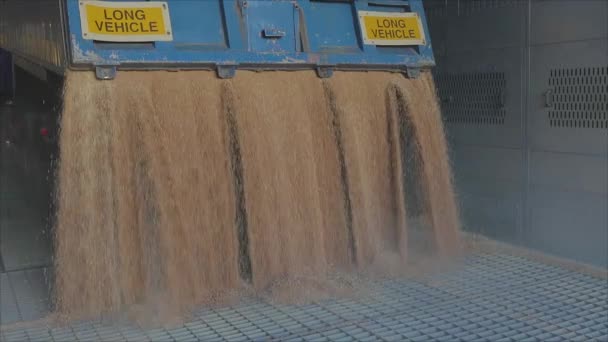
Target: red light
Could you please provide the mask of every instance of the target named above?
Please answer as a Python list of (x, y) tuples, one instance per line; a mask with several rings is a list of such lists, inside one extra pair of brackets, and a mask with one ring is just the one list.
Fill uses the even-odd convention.
[(48, 136), (49, 132), (50, 131), (46, 128), (44, 127), (40, 129), (40, 135), (44, 137)]

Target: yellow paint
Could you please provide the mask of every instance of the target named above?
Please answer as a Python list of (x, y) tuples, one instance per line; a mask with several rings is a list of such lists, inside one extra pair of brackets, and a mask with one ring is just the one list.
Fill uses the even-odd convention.
[(387, 16), (369, 16), (367, 15), (363, 17), (367, 39), (378, 41), (419, 41), (423, 38), (420, 19), (416, 16), (399, 17)]
[(154, 7), (108, 7), (85, 3), (88, 33), (99, 35), (122, 36), (156, 36), (171, 33), (167, 31), (167, 26), (164, 21), (163, 10), (162, 6)]

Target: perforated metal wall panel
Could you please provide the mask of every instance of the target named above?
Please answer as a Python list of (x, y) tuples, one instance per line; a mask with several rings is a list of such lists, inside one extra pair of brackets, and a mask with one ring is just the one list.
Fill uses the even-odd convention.
[(608, 94), (606, 90), (608, 86), (608, 66), (602, 67), (562, 68), (558, 68), (550, 70), (549, 86), (551, 90), (546, 95), (546, 105), (549, 109), (548, 114), (549, 125), (553, 127), (590, 128), (608, 129)]
[[(589, 263), (608, 265), (608, 98), (608, 39), (606, 31), (608, 8), (605, 1), (583, 1), (574, 9), (570, 1), (559, 1), (550, 6), (546, 3), (534, 3), (532, 7), (532, 31), (533, 43), (530, 48), (530, 92), (528, 106), (529, 146), (529, 214), (525, 238), (525, 243), (553, 253), (563, 254)], [(580, 16), (576, 22), (586, 23), (577, 26), (574, 22), (551, 20), (544, 11), (567, 18), (575, 14)], [(556, 29), (551, 33), (542, 25), (553, 25)], [(561, 33), (561, 42), (556, 40), (555, 33)], [(604, 28), (604, 38), (597, 30)], [(568, 31), (561, 26), (570, 24)]]
[[(605, 157), (608, 152), (608, 128), (582, 127), (583, 121), (604, 126), (606, 121), (606, 104), (608, 100), (608, 92), (605, 71), (608, 67), (608, 40), (605, 38), (556, 44), (533, 45), (530, 49), (530, 102), (528, 108), (529, 114), (531, 148), (536, 151), (568, 152)], [(592, 70), (601, 75), (581, 75)], [(583, 119), (586, 114), (589, 119)]]
[(451, 148), (456, 183), (466, 229), (513, 241), (571, 258), (598, 265), (608, 266), (608, 0), (524, 0), (520, 1), (468, 0), (428, 0), (430, 28), (438, 23), (441, 33), (435, 28), (431, 30), (433, 43), (443, 55), (434, 71)]
[[(434, 73), (449, 140), (457, 190), (464, 224), (466, 229), (508, 241), (517, 241), (523, 226), (523, 203), (522, 190), (524, 186), (522, 121), (524, 108), (522, 92), (523, 76), (521, 72), (524, 57), (523, 50), (525, 35), (525, 4), (520, 1), (443, 1), (427, 1), (433, 45), (442, 49), (443, 57), (437, 59), (437, 66)], [(435, 24), (445, 31), (438, 34)]]
[(438, 86), (439, 92), (439, 97), (442, 102), (443, 113), (445, 118), (445, 122), (452, 124), (475, 125), (503, 125), (505, 121), (504, 97), (506, 88), (505, 72), (469, 72), (467, 73), (446, 73), (438, 74), (435, 80)]
[[(518, 148), (522, 146), (521, 130), (522, 114), (522, 96), (521, 92), (522, 78), (520, 71), (521, 65), (521, 54), (519, 49), (491, 49), (479, 51), (476, 56), (485, 62), (481, 63), (468, 52), (448, 52), (443, 65), (439, 66), (435, 74), (438, 91), (450, 136), (457, 143), (463, 145), (489, 145), (493, 147)], [(475, 130), (475, 134), (471, 134), (471, 129)]]

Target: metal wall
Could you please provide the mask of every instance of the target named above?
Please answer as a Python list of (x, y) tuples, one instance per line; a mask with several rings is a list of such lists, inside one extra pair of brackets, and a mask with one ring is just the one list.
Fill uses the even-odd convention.
[(456, 183), (466, 229), (506, 241), (540, 249), (547, 252), (597, 265), (608, 267), (608, 1), (600, 0), (439, 0), (426, 2), (429, 24), (438, 66), (435, 75), (450, 141)]
[(14, 81), (14, 65), (12, 55), (7, 51), (0, 48), (0, 104), (9, 99), (14, 95), (14, 90), (15, 86)]
[[(0, 0), (0, 47), (13, 52), (18, 52), (19, 57), (24, 57), (31, 62), (44, 66), (51, 70), (61, 70), (65, 65), (65, 46), (62, 19), (62, 0), (49, 0), (36, 2), (30, 1), (6, 0)], [(18, 59), (17, 63), (22, 62)]]

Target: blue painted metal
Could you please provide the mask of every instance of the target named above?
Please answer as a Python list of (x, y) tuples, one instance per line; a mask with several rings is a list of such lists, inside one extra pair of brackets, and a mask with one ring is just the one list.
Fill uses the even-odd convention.
[[(53, 5), (62, 9), (48, 12), (54, 13), (54, 19), (34, 19), (29, 21), (51, 22), (55, 25), (42, 26), (41, 31), (52, 28), (57, 31), (57, 23), (61, 23), (65, 37), (63, 46), (58, 39), (53, 49), (65, 49), (66, 65), (39, 57), (35, 62), (41, 65), (77, 69), (92, 69), (98, 66), (115, 66), (119, 69), (132, 69), (201, 68), (230, 70), (239, 69), (303, 69), (322, 70), (326, 76), (329, 69), (340, 69), (405, 71), (435, 66), (429, 33), (421, 0), (196, 0), (168, 0), (174, 40), (169, 42), (139, 43), (104, 43), (85, 40), (82, 36), (78, 0), (54, 0)], [(401, 46), (393, 47), (364, 45), (361, 37), (357, 10), (392, 12), (418, 12), (422, 18), (427, 44), (423, 46)], [(19, 16), (34, 11), (38, 4), (49, 0), (6, 0), (0, 3), (0, 9), (22, 6), (19, 10), (12, 12), (18, 22)], [(20, 55), (23, 43), (16, 43), (5, 48)], [(33, 46), (41, 46), (44, 34), (32, 41)], [(0, 34), (0, 47), (5, 44)], [(19, 32), (13, 32), (12, 36), (18, 38)], [(29, 6), (29, 10), (22, 7)]]

